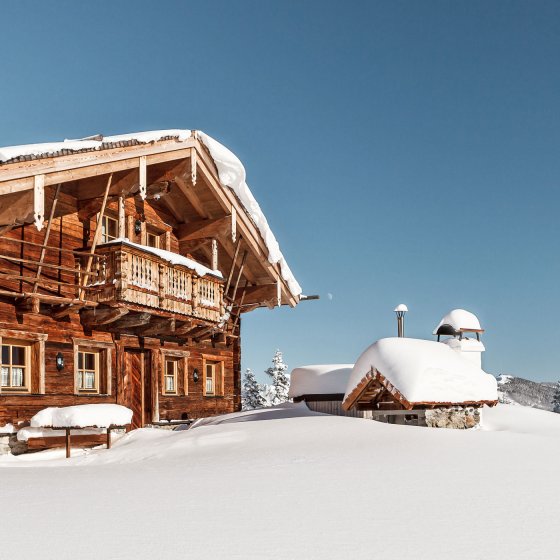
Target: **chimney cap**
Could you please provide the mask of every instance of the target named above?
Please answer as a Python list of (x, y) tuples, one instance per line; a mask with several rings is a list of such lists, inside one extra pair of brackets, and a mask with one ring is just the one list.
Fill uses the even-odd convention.
[(408, 307), (404, 304), (400, 303), (394, 310), (394, 312), (404, 312), (404, 313), (408, 312)]

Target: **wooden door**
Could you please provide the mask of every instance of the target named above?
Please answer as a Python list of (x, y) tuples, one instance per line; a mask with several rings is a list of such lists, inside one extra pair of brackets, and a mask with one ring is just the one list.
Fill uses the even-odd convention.
[(126, 348), (124, 354), (123, 367), (119, 377), (120, 386), (119, 395), (119, 403), (133, 410), (132, 427), (133, 429), (142, 427), (151, 421), (151, 394), (150, 389), (151, 385), (150, 358), (150, 353), (147, 351)]

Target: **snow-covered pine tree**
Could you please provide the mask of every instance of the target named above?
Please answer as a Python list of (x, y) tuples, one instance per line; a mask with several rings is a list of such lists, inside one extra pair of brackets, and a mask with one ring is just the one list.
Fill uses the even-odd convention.
[(272, 379), (272, 386), (274, 390), (273, 403), (274, 405), (289, 401), (288, 393), (290, 380), (286, 372), (288, 366), (283, 361), (282, 351), (277, 350), (272, 360), (273, 366), (268, 368), (265, 373)]
[(554, 394), (552, 403), (553, 405), (553, 411), (557, 413), (560, 413), (560, 381), (558, 381), (556, 386), (556, 390)]
[(266, 406), (266, 402), (262, 393), (262, 386), (257, 381), (254, 374), (250, 368), (247, 368), (244, 376), (242, 388), (242, 410), (250, 410)]

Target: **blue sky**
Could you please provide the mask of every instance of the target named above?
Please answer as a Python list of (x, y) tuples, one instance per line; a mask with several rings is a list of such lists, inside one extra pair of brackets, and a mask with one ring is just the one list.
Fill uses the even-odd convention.
[(393, 309), (399, 302), (407, 302), (406, 335), (427, 338), (442, 315), (456, 306), (476, 312), (486, 330), (486, 370), (551, 381), (560, 377), (559, 219), (560, 148), (560, 4), (556, 2), (418, 2), (240, 1), (188, 2), (32, 2), (22, 0), (3, 3), (1, 21), (0, 146), (162, 128), (199, 128), (229, 146), (245, 162), (249, 182), (305, 292), (321, 294), (321, 301), (303, 303), (295, 309), (260, 310), (246, 316), (243, 326), (244, 364), (259, 373), (268, 367), (275, 349), (281, 348), (290, 367), (307, 363), (352, 362), (370, 342), (397, 332)]

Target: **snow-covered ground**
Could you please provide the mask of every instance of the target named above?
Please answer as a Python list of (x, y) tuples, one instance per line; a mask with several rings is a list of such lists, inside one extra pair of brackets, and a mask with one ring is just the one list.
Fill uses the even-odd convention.
[(519, 406), (500, 405), (483, 413), (483, 429), (464, 431), (388, 425), (365, 420), (321, 415), (309, 412), (303, 405), (290, 405), (275, 409), (253, 411), (218, 418), (187, 431), (137, 430), (122, 438), (111, 450), (94, 450), (66, 461), (58, 451), (0, 459), (0, 501), (3, 513), (0, 531), (2, 557), (52, 559), (237, 558), (242, 559), (387, 558), (550, 559), (558, 556), (558, 525), (560, 517), (560, 415)]

